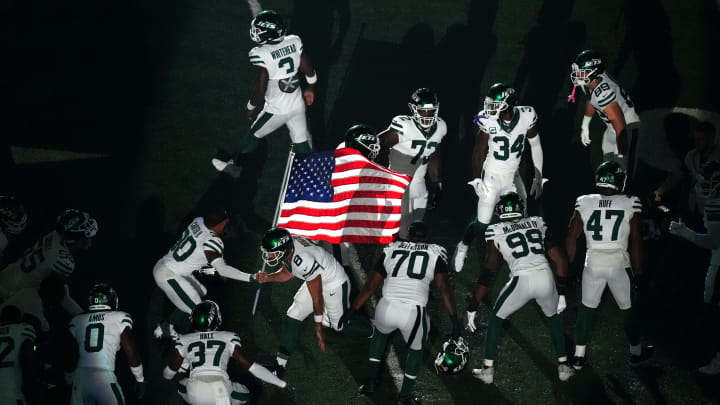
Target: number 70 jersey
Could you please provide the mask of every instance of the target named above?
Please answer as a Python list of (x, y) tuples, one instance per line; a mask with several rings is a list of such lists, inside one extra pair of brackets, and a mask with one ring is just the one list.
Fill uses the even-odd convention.
[[(426, 306), (428, 300), (429, 286), (434, 279), (436, 271), (441, 271), (435, 267), (440, 261), (447, 264), (447, 254), (444, 248), (436, 244), (420, 243), (405, 241), (398, 241), (390, 244), (384, 248), (384, 256), (383, 265), (386, 272), (386, 278), (384, 282), (382, 293), (383, 298), (397, 300), (415, 305)], [(441, 268), (447, 268), (443, 264)]]
[(542, 217), (528, 217), (513, 221), (500, 222), (489, 226), (485, 233), (485, 238), (488, 244), (493, 243), (507, 263), (511, 273), (515, 276), (517, 272), (539, 270), (550, 267), (545, 254), (545, 238), (547, 227)]
[(634, 214), (639, 214), (642, 210), (642, 204), (638, 197), (621, 194), (611, 195), (591, 194), (578, 197), (576, 201), (575, 210), (581, 216), (588, 250), (627, 250), (630, 231), (630, 221)]

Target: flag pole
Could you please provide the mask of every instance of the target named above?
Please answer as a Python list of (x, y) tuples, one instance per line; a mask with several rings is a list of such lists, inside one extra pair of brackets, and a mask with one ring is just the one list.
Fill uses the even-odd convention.
[[(291, 144), (286, 165), (281, 188), (277, 202), (272, 223), (272, 227), (276, 227), (280, 214), (283, 201), (284, 202), (291, 170), (295, 155), (294, 148), (294, 144)], [(261, 285), (257, 287), (254, 298), (252, 309), (253, 318), (256, 312), (261, 290)], [(266, 266), (264, 259), (261, 271), (265, 272)]]

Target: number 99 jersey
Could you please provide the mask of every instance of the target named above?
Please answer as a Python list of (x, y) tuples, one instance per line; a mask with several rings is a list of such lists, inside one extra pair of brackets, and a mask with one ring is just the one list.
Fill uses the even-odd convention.
[(436, 271), (446, 271), (447, 254), (444, 248), (436, 244), (420, 243), (405, 241), (399, 241), (390, 244), (384, 248), (384, 256), (383, 265), (386, 272), (386, 279), (383, 286), (382, 295), (384, 299), (395, 300), (423, 307), (427, 305), (430, 284), (433, 280)]
[(480, 111), (477, 123), (479, 130), (488, 134), (488, 150), (484, 165), (484, 170), (500, 173), (515, 173), (520, 163), (526, 141), (525, 137), (528, 131), (536, 125), (538, 117), (533, 107), (529, 106), (515, 106), (513, 118), (508, 124), (499, 119), (483, 116), (484, 112)]
[(229, 378), (226, 371), (228, 363), (236, 347), (241, 347), (241, 341), (238, 335), (232, 332), (224, 331), (209, 331), (205, 332), (195, 332), (179, 336), (175, 343), (175, 348), (181, 356), (190, 367), (189, 370), (191, 378), (199, 374), (206, 375), (219, 375), (225, 378)]
[(500, 222), (489, 226), (485, 233), (486, 243), (493, 243), (506, 261), (513, 277), (520, 272), (545, 269), (550, 267), (545, 254), (545, 237), (547, 228), (542, 217), (526, 217), (513, 222)]
[(299, 91), (300, 83), (297, 75), (299, 71), (303, 46), (301, 39), (295, 35), (286, 35), (280, 42), (262, 44), (251, 49), (248, 56), (250, 64), (266, 69), (268, 73), (268, 83), (265, 98), (266, 106), (262, 109), (268, 113), (279, 114), (285, 114), (304, 107), (304, 103)]
[(69, 326), (70, 332), (77, 342), (79, 355), (77, 368), (102, 369), (114, 374), (116, 354), (120, 347), (121, 335), (126, 328), (132, 329), (133, 325), (132, 319), (128, 313), (120, 311), (92, 311), (77, 315), (72, 318)]

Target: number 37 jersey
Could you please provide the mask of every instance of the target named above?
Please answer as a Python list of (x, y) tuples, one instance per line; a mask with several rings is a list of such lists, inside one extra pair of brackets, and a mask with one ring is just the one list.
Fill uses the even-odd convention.
[(210, 331), (206, 332), (195, 332), (179, 336), (175, 343), (175, 348), (190, 366), (190, 376), (192, 377), (198, 374), (213, 374), (222, 376), (228, 378), (226, 370), (229, 361), (236, 347), (241, 347), (241, 341), (238, 335), (232, 332), (224, 331)]
[(72, 318), (69, 326), (70, 332), (77, 342), (79, 355), (77, 367), (100, 369), (114, 372), (115, 366), (116, 353), (120, 349), (121, 335), (126, 328), (132, 329), (133, 322), (129, 314), (121, 311), (92, 311), (77, 315)]
[(549, 264), (545, 255), (545, 238), (547, 227), (542, 217), (526, 217), (513, 222), (500, 222), (489, 226), (485, 233), (485, 238), (488, 244), (494, 244), (508, 265), (511, 273), (515, 276), (518, 272), (539, 270), (549, 268)]
[(634, 214), (639, 214), (642, 210), (642, 204), (638, 197), (621, 194), (611, 195), (590, 194), (578, 197), (576, 201), (575, 209), (582, 219), (588, 250), (617, 250), (626, 251), (628, 247), (628, 242), (630, 231), (630, 221)]
[(382, 293), (384, 299), (396, 300), (425, 307), (428, 301), (429, 285), (433, 280), (436, 272), (446, 271), (447, 255), (446, 251), (441, 245), (403, 241), (398, 241), (390, 244), (384, 248), (384, 255), (383, 266), (386, 273)]

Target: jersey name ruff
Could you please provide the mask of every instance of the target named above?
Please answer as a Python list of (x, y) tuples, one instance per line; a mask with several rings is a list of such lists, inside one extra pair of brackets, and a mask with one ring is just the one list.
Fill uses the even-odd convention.
[(287, 46), (276, 50), (271, 52), (271, 55), (274, 60), (288, 55), (292, 53), (296, 52), (296, 48), (295, 44), (291, 44)]
[(598, 207), (601, 208), (608, 208), (612, 206), (612, 201), (610, 200), (600, 200), (598, 203)]
[(527, 229), (538, 228), (538, 225), (536, 221), (532, 220), (530, 221), (517, 223), (513, 223), (509, 224), (508, 225), (503, 227), (503, 233), (508, 233), (521, 229)]

